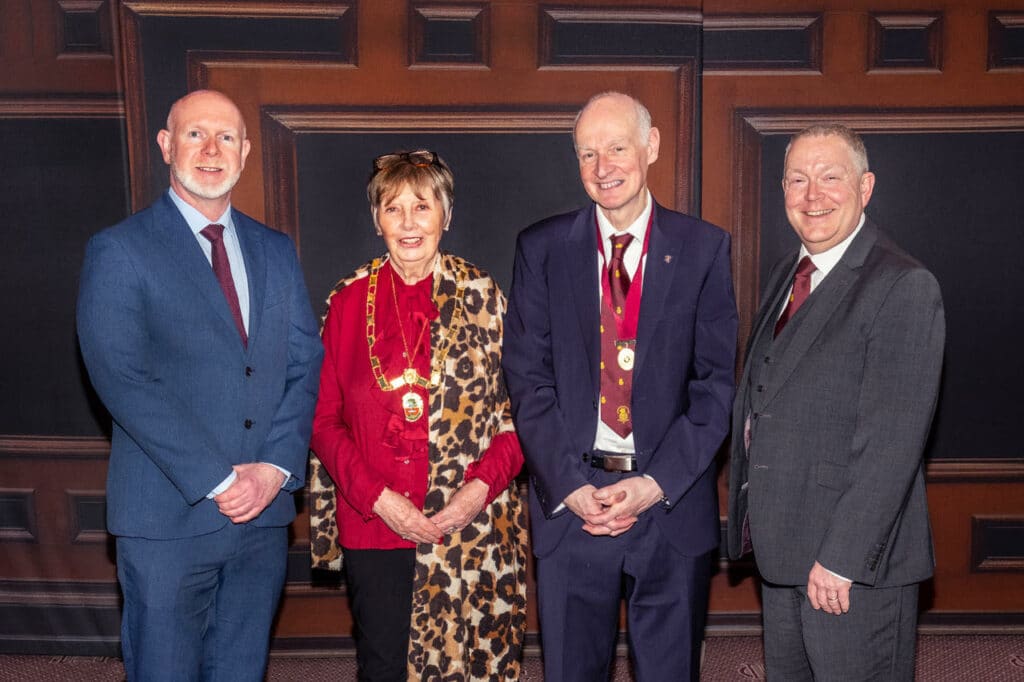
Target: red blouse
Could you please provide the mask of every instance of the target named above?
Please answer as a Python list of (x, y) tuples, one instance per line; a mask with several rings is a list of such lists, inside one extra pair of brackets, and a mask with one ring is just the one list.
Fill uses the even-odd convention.
[[(340, 545), (354, 549), (414, 548), (416, 543), (403, 540), (371, 511), (385, 487), (408, 497), (413, 504), (422, 509), (427, 491), (429, 474), (428, 443), (429, 396), (426, 388), (414, 387), (423, 401), (423, 417), (413, 422), (406, 421), (401, 397), (410, 390), (407, 385), (385, 393), (380, 387), (371, 369), (366, 334), (366, 302), (369, 278), (363, 276), (332, 296), (322, 335), (325, 351), (311, 445), (338, 488), (337, 517)], [(379, 270), (375, 307), (376, 339), (373, 349), (388, 382), (409, 366), (404, 356), (406, 345), (413, 356), (412, 365), (422, 377), (430, 377), (430, 322), (439, 315), (432, 299), (433, 277), (407, 286), (387, 262)], [(484, 455), (467, 470), (466, 480), (481, 479), (489, 486), (489, 502), (504, 490), (521, 467), (523, 459), (517, 436), (511, 432), (496, 435)], [(398, 328), (401, 320), (405, 343)]]

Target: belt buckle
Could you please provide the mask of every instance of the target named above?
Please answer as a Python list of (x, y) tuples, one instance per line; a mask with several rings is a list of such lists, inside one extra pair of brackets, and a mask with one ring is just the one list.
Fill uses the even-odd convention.
[(622, 454), (624, 455), (614, 455), (604, 454), (602, 460), (602, 466), (603, 470), (611, 472), (627, 472), (633, 470), (633, 464), (632, 455)]

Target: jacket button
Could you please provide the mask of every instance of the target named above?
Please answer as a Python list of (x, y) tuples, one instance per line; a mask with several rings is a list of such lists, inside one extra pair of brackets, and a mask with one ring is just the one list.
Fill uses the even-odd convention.
[(253, 423), (251, 419), (246, 419), (244, 422), (244, 427), (247, 429), (251, 429)]
[(583, 462), (588, 462), (589, 460), (589, 453), (583, 453), (581, 457)]
[(254, 371), (252, 367), (248, 366), (245, 369), (245, 376), (248, 377), (252, 375)]
[(756, 389), (757, 392), (763, 392), (764, 390), (764, 386), (759, 384)]
[(771, 359), (770, 356), (765, 356), (764, 358), (764, 362), (765, 364), (769, 364), (771, 363)]

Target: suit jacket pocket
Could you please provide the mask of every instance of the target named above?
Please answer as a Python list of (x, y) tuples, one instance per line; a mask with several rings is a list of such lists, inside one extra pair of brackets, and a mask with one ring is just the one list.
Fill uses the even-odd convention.
[(817, 483), (824, 487), (839, 491), (845, 490), (847, 486), (847, 467), (827, 461), (823, 461), (818, 463), (817, 472)]

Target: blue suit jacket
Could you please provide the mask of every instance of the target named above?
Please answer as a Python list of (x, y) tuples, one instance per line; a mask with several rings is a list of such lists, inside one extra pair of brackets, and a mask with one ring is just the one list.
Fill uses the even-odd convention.
[(243, 346), (220, 286), (193, 233), (166, 193), (153, 206), (94, 236), (89, 242), (81, 277), (78, 305), (78, 332), (81, 350), (93, 385), (114, 419), (107, 487), (107, 528), (113, 534), (158, 539), (188, 537), (208, 533), (229, 522), (206, 495), (240, 463), (266, 461), (293, 473), (282, 492), (252, 524), (277, 527), (290, 523), (296, 511), (290, 492), (302, 487), (322, 350), (304, 281), (291, 240), (234, 210), (232, 216), (245, 261), (250, 297), (248, 347)]
[[(683, 554), (697, 556), (720, 544), (714, 457), (727, 432), (733, 395), (737, 318), (730, 271), (730, 235), (709, 224), (655, 205), (643, 282), (632, 396), (634, 436), (639, 472), (652, 476), (662, 487), (672, 506), (668, 509), (658, 506), (649, 510), (671, 543)], [(592, 449), (599, 416), (599, 273), (595, 207), (550, 218), (528, 228), (519, 235), (502, 355), (517, 428), (530, 472), (530, 507), (534, 554), (543, 558), (557, 546), (570, 524), (583, 522), (566, 509), (555, 511), (569, 493), (587, 483), (595, 471), (581, 457)]]

